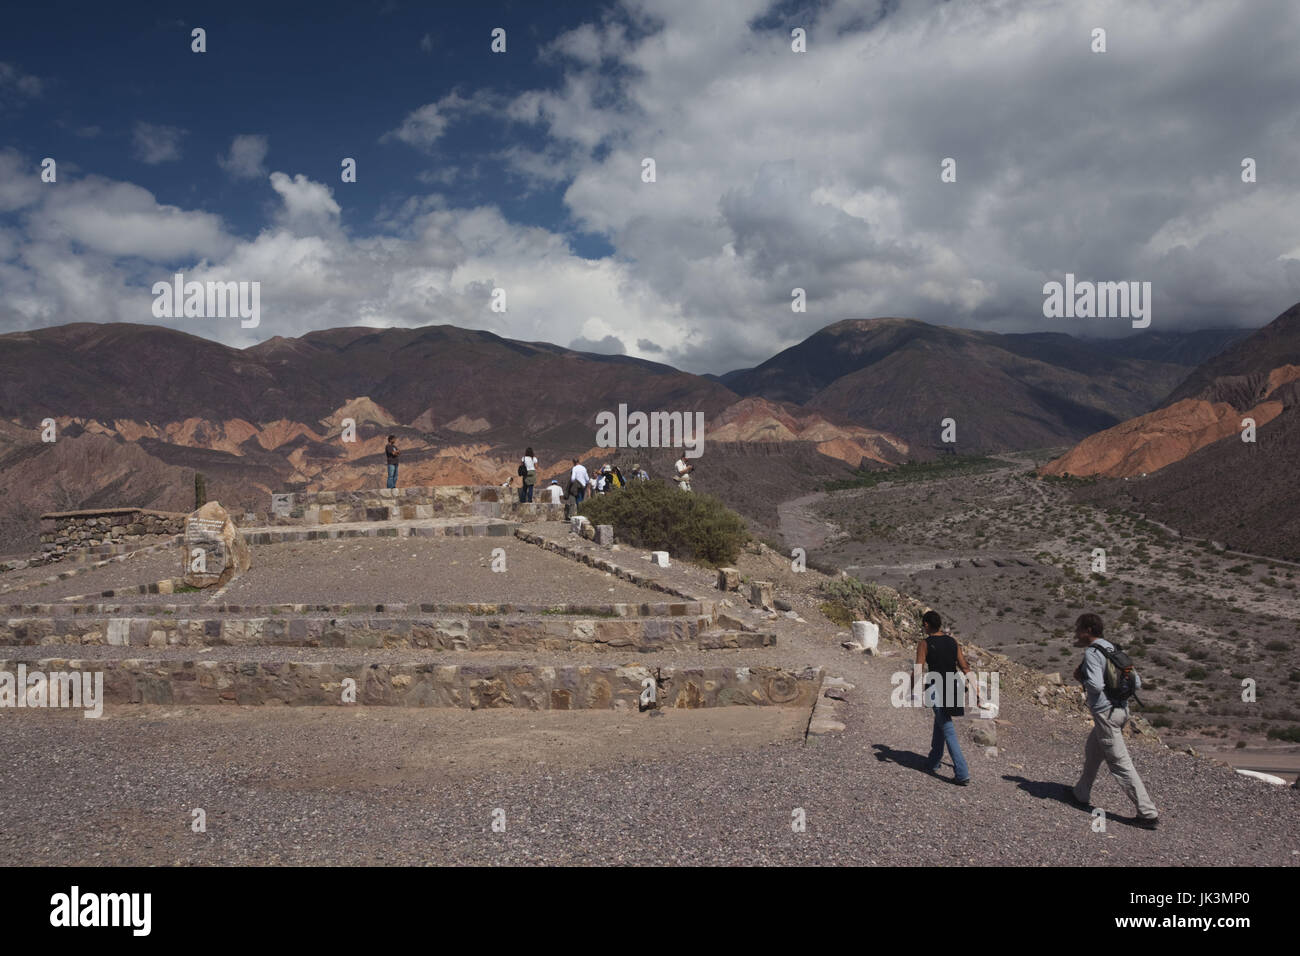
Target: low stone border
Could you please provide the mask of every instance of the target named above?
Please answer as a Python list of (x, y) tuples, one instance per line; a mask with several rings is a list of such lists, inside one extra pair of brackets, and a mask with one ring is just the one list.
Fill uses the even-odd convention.
[[(524, 663), (475, 664), (328, 662), (264, 662), (169, 658), (106, 660), (45, 658), (0, 661), (0, 670), (15, 672), (21, 663), (30, 672), (102, 671), (105, 703), (185, 705), (209, 704), (327, 706), (411, 706), (477, 709), (518, 708), (533, 710), (604, 709), (640, 709), (643, 695), (653, 686), (655, 708), (693, 709), (722, 706), (774, 706), (811, 709), (822, 678), (821, 668), (807, 668), (797, 673), (779, 667), (664, 667), (596, 665), (548, 666)], [(355, 681), (355, 704), (344, 703), (344, 680)]]
[(377, 522), (371, 527), (333, 527), (326, 525), (307, 528), (301, 527), (280, 527), (268, 529), (241, 531), (248, 545), (264, 545), (280, 543), (367, 537), (419, 537), (470, 536), (509, 537), (518, 525), (489, 519), (492, 523), (485, 522), (442, 525), (397, 525)]
[(564, 544), (523, 528), (517, 528), (513, 534), (519, 539), (564, 556), (602, 571), (605, 571), (639, 586), (678, 596), (692, 602), (703, 601), (701, 597), (660, 581), (655, 578), (640, 571), (625, 568), (608, 559), (579, 548)]
[(181, 542), (179, 534), (164, 541), (126, 552), (107, 559), (85, 564), (38, 580), (0, 589), (0, 594), (15, 592), (33, 587), (38, 587), (64, 580), (111, 564), (123, 562), (137, 556), (175, 547)]
[(492, 617), (402, 618), (364, 617), (291, 617), (221, 618), (202, 617), (12, 618), (0, 622), (0, 644), (12, 646), (59, 645), (158, 647), (275, 646), (350, 648), (417, 648), (447, 651), (486, 651), (519, 650), (544, 651), (629, 650), (643, 653), (677, 647), (701, 650), (766, 647), (776, 643), (774, 634), (737, 631), (712, 631), (709, 617), (561, 618), (522, 617), (499, 619)]
[[(288, 603), (267, 605), (213, 604), (170, 604), (41, 603), (0, 605), (0, 613), (10, 617), (99, 616), (156, 616), (160, 614), (192, 614), (200, 608), (205, 615), (237, 615), (268, 616), (287, 614), (326, 614), (330, 615), (367, 614), (410, 615), (418, 614), (517, 615), (591, 616), (625, 618), (676, 617), (704, 616), (714, 620), (717, 605), (712, 602), (670, 602), (586, 604), (451, 603), (322, 604)], [(64, 601), (89, 600), (106, 595), (85, 595)], [(177, 578), (157, 585), (173, 586)], [(132, 588), (131, 594), (142, 593)]]

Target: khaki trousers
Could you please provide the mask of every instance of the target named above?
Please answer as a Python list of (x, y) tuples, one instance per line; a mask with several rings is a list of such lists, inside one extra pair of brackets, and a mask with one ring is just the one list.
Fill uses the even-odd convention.
[(1105, 713), (1093, 713), (1094, 727), (1087, 740), (1083, 771), (1074, 788), (1074, 794), (1081, 802), (1088, 803), (1093, 785), (1102, 761), (1106, 763), (1125, 793), (1136, 806), (1139, 816), (1145, 819), (1155, 819), (1159, 814), (1134, 766), (1122, 734), (1122, 729), (1129, 716), (1126, 708), (1116, 707)]

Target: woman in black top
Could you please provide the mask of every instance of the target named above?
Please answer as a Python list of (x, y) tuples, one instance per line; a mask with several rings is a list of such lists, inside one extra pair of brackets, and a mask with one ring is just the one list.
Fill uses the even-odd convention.
[[(927, 635), (917, 645), (916, 672), (927, 685), (925, 689), (925, 705), (934, 708), (934, 722), (930, 752), (926, 764), (927, 772), (936, 773), (940, 765), (945, 744), (953, 761), (956, 783), (963, 786), (969, 784), (970, 774), (962, 753), (952, 717), (964, 715), (964, 700), (965, 676), (970, 670), (959, 645), (951, 636), (943, 633), (940, 615), (931, 609), (921, 619)], [(976, 688), (976, 701), (978, 706), (978, 688)]]

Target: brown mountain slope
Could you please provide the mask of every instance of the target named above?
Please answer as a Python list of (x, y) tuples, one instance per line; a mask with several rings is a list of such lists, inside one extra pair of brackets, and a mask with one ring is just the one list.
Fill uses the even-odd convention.
[(1300, 366), (1300, 302), (1282, 313), (1268, 324), (1201, 365), (1171, 392), (1161, 405), (1169, 405), (1187, 398), (1199, 398), (1215, 401), (1228, 401), (1240, 408), (1255, 404), (1263, 397), (1257, 390), (1268, 387), (1268, 376), (1273, 370), (1286, 365)]
[(721, 381), (743, 394), (804, 403), (806, 408), (843, 420), (885, 429), (912, 445), (914, 453), (940, 446), (941, 420), (952, 417), (957, 423), (957, 448), (968, 451), (1018, 449), (1047, 446), (1078, 439), (1150, 409), (1187, 371), (1186, 366), (1110, 354), (1100, 345), (1055, 333), (1008, 335), (934, 326), (913, 320), (889, 318), (845, 321), (831, 325), (758, 367), (722, 376)]
[(1155, 472), (1211, 444), (1242, 434), (1244, 418), (1254, 419), (1257, 428), (1273, 420), (1283, 410), (1278, 391), (1300, 377), (1300, 304), (1197, 369), (1154, 411), (1092, 435), (1041, 470), (1044, 475), (1127, 477)]
[(1272, 396), (1284, 406), (1282, 412), (1258, 430), (1255, 444), (1230, 438), (1210, 444), (1140, 480), (1104, 482), (1078, 490), (1080, 500), (1143, 512), (1186, 533), (1218, 541), (1233, 549), (1300, 561), (1300, 509), (1296, 505), (1296, 474), (1300, 472), (1300, 381), (1277, 388)]

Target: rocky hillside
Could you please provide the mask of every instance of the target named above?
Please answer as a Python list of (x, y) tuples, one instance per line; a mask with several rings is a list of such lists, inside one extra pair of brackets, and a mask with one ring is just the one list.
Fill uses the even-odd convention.
[(1286, 410), (1285, 387), (1300, 379), (1300, 303), (1259, 330), (1205, 363), (1176, 387), (1157, 409), (1091, 436), (1041, 470), (1043, 474), (1118, 478), (1150, 475), (1210, 445), (1241, 436), (1243, 419), (1252, 418), (1258, 430), (1271, 422)]
[[(525, 446), (536, 448), (545, 478), (565, 470), (571, 457), (628, 464), (639, 456), (666, 474), (674, 457), (670, 449), (651, 456), (594, 447), (597, 412), (618, 410), (703, 412), (713, 476), (729, 473), (725, 462), (753, 448), (798, 446), (796, 471), (768, 468), (744, 493), (765, 514), (771, 496), (789, 480), (821, 480), (868, 462), (887, 464), (907, 457), (906, 443), (877, 429), (833, 423), (828, 417), (756, 399), (741, 399), (716, 381), (627, 357), (594, 355), (445, 326), (416, 329), (336, 329), (291, 340), (277, 338), (242, 351), (168, 329), (145, 326), (82, 324), (0, 336), (0, 525), (6, 552), (29, 551), (41, 512), (107, 504), (186, 509), (192, 501), (193, 471), (207, 474), (210, 494), (233, 506), (263, 504), (272, 490), (375, 487), (383, 478), (385, 435), (398, 435), (404, 484), (500, 483), (512, 479)], [(56, 422), (57, 442), (41, 441), (41, 421)], [(734, 482), (719, 481), (720, 490), (729, 493)]]
[(738, 393), (798, 404), (831, 417), (874, 425), (902, 437), (917, 455), (940, 445), (940, 422), (947, 417), (957, 421), (957, 450), (967, 452), (1049, 447), (1078, 439), (1148, 411), (1188, 373), (1187, 356), (1201, 359), (1235, 337), (1235, 332), (1162, 333), (1141, 349), (1127, 339), (1111, 342), (1077, 339), (1058, 333), (1009, 335), (941, 327), (903, 318), (839, 321), (757, 367), (720, 376), (719, 381)]

